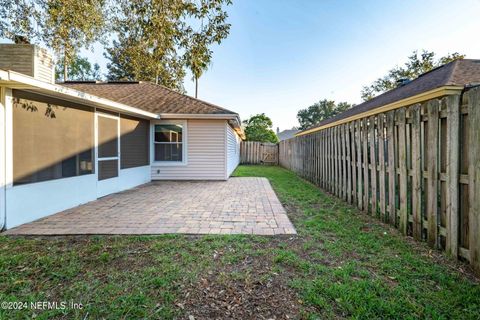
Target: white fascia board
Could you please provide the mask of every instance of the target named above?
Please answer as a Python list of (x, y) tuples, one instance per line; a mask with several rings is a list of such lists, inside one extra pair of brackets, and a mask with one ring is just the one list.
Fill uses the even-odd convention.
[(192, 114), (170, 113), (161, 113), (160, 116), (163, 119), (205, 119), (234, 120), (238, 119), (238, 115), (236, 114)]
[(0, 81), (9, 81), (9, 73), (7, 71), (1, 70), (0, 71)]
[(12, 71), (7, 72), (0, 70), (0, 81), (7, 81), (12, 82), (8, 85), (15, 89), (16, 85), (19, 84), (19, 88), (29, 90), (34, 90), (44, 94), (51, 95), (62, 98), (72, 100), (72, 99), (77, 102), (107, 109), (107, 110), (120, 112), (145, 117), (151, 119), (160, 119), (159, 115), (123, 104), (73, 89), (65, 87), (60, 85), (47, 83), (19, 73)]

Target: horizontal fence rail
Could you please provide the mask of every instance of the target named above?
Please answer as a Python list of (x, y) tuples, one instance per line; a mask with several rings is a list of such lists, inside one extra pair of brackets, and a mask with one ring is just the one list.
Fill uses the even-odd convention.
[(268, 143), (253, 141), (242, 141), (240, 148), (240, 164), (254, 164), (277, 165), (278, 163), (278, 144), (272, 143)]
[(480, 272), (480, 88), (469, 89), (463, 95), (452, 95), (342, 124), (306, 135), (279, 142), (279, 165), (291, 170), (320, 187), (364, 211), (396, 227), (404, 234), (426, 242), (433, 247), (446, 250), (448, 254), (470, 261), (476, 271)]

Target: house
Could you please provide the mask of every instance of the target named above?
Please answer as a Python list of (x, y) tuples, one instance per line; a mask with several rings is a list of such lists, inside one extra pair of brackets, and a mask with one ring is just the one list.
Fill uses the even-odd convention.
[(284, 130), (280, 132), (279, 128), (277, 126), (277, 129), (276, 134), (280, 142), (281, 141), (286, 140), (294, 137), (296, 133), (300, 132), (300, 130), (294, 129), (290, 129)]
[(176, 92), (159, 85), (142, 82), (78, 82), (54, 83), (53, 60), (46, 50), (27, 44), (1, 44), (0, 49), (0, 123), (2, 127), (0, 143), (0, 178), (3, 190), (0, 191), (0, 227), (11, 228), (96, 199), (103, 196), (131, 188), (155, 180), (227, 180), (239, 162), (239, 145), (244, 135), (238, 114), (215, 105)]

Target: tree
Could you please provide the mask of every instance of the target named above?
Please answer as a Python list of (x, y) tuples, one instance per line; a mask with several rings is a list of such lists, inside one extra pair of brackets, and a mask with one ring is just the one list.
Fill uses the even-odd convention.
[(133, 65), (128, 55), (126, 55), (124, 49), (129, 45), (123, 42), (127, 41), (121, 34), (120, 36), (119, 36), (121, 40), (113, 40), (112, 46), (106, 49), (106, 53), (103, 55), (111, 61), (107, 63), (108, 72), (107, 77), (108, 80), (112, 80), (135, 81), (135, 74), (133, 69)]
[[(67, 67), (69, 78), (71, 80), (83, 81), (88, 80), (99, 80), (101, 77), (100, 70), (100, 66), (96, 63), (92, 65), (87, 58), (80, 57), (76, 56), (70, 63)], [(62, 60), (56, 66), (55, 71), (57, 80), (63, 81), (64, 71), (64, 65)]]
[(83, 1), (73, 0), (43, 0), (42, 2), (46, 16), (44, 30), (42, 38), (59, 56), (63, 56), (64, 75), (63, 80), (68, 80), (68, 67), (74, 59), (77, 54), (79, 49), (83, 47), (88, 47), (95, 42), (102, 39), (104, 33), (106, 12), (105, 11), (105, 0), (87, 0)]
[(106, 14), (106, 0), (87, 0), (83, 1), (71, 0), (3, 0), (0, 9), (0, 36), (13, 40), (20, 36), (32, 43), (42, 43), (54, 51), (57, 57), (62, 57), (64, 68), (63, 79), (68, 79), (67, 67), (82, 47), (88, 47), (96, 41), (104, 39)]
[(229, 0), (202, 1), (199, 5), (191, 6), (189, 10), (191, 15), (200, 20), (200, 27), (197, 31), (193, 31), (193, 28), (188, 28), (187, 31), (188, 36), (185, 44), (186, 48), (185, 59), (186, 65), (192, 73), (195, 84), (195, 97), (198, 98), (198, 80), (208, 68), (211, 62), (213, 52), (209, 47), (214, 44), (220, 44), (222, 40), (228, 36), (231, 25), (225, 22), (228, 16), (226, 12), (222, 8), (223, 5), (229, 5), (233, 2)]
[(248, 119), (243, 121), (246, 138), (247, 141), (253, 141), (278, 143), (278, 138), (272, 129), (272, 120), (263, 113), (252, 116)]
[(114, 41), (112, 46), (107, 49), (106, 57), (112, 61), (107, 65), (109, 79), (134, 79), (152, 81), (177, 90), (182, 91), (187, 67), (191, 69), (195, 80), (199, 78), (206, 69), (211, 61), (212, 56), (211, 45), (215, 43), (220, 43), (228, 34), (230, 25), (225, 22), (228, 16), (223, 9), (223, 5), (228, 5), (232, 2), (228, 0), (190, 1), (186, 0), (138, 0), (134, 1), (126, 0), (120, 0), (118, 4), (119, 8), (113, 23), (118, 40)]
[(324, 120), (332, 117), (352, 107), (352, 105), (346, 102), (341, 102), (337, 104), (332, 100), (323, 99), (307, 108), (299, 110), (297, 114), (297, 118), (300, 124), (299, 129), (303, 130), (315, 125)]
[(41, 27), (41, 17), (40, 12), (35, 4), (35, 1), (23, 0), (2, 0), (2, 3), (0, 7), (0, 37), (15, 40), (19, 37), (23, 37), (25, 39), (39, 39), (41, 34), (39, 30)]
[(404, 79), (408, 79), (413, 80), (422, 74), (431, 70), (437, 67), (455, 60), (464, 58), (465, 55), (456, 52), (435, 60), (435, 53), (424, 50), (420, 54), (416, 50), (408, 57), (408, 61), (401, 67), (396, 66), (396, 67), (388, 71), (387, 75), (374, 81), (370, 86), (364, 86), (361, 92), (361, 96), (364, 101), (367, 101), (382, 93), (395, 88), (398, 86), (398, 82)]
[[(181, 42), (182, 30), (184, 26), (182, 19), (185, 12), (185, 3), (180, 0), (167, 0), (163, 1), (155, 0), (121, 0), (117, 2), (119, 8), (113, 22), (113, 29), (119, 38), (114, 47), (107, 48), (107, 59), (115, 54), (116, 66), (116, 71), (133, 76), (137, 80), (145, 80), (163, 84), (168, 87), (182, 90), (182, 83), (185, 73), (180, 57), (177, 51), (177, 47)], [(109, 79), (116, 77), (109, 68)], [(121, 69), (127, 69), (126, 73)]]

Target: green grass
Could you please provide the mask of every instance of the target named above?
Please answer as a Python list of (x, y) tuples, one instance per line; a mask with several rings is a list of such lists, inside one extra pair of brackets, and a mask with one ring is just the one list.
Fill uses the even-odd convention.
[[(84, 304), (83, 310), (0, 310), (0, 319), (52, 319), (82, 318), (135, 319), (141, 318), (156, 319), (184, 318), (191, 314), (198, 318), (207, 317), (198, 306), (218, 304), (225, 293), (246, 297), (243, 303), (245, 310), (249, 309), (248, 302), (258, 296), (261, 301), (269, 301), (283, 295), (289, 299), (290, 307), (273, 303), (257, 315), (267, 316), (292, 309), (296, 318), (345, 318), (374, 319), (397, 318), (478, 319), (480, 315), (480, 287), (471, 274), (459, 272), (466, 267), (449, 260), (424, 246), (403, 237), (395, 230), (359, 212), (354, 208), (327, 194), (288, 171), (277, 167), (241, 166), (235, 172), (235, 176), (256, 176), (268, 178), (298, 231), (298, 236), (269, 237), (251, 236), (163, 236), (73, 237), (44, 239), (0, 237), (0, 301), (72, 301)], [(243, 318), (234, 312), (229, 317)], [(227, 317), (218, 312), (215, 317)]]

